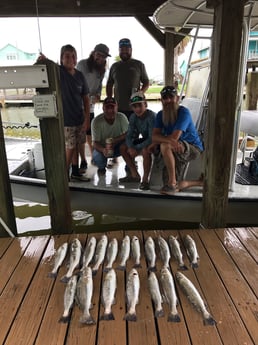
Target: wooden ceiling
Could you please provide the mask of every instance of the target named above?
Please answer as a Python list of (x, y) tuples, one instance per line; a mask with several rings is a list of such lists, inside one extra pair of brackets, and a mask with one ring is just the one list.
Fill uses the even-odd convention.
[(164, 0), (110, 0), (112, 1), (104, 0), (1, 0), (0, 11), (0, 17), (26, 17), (37, 16), (37, 12), (40, 17), (72, 17), (83, 16), (87, 17), (102, 16), (152, 16), (154, 12), (161, 4), (165, 2)]

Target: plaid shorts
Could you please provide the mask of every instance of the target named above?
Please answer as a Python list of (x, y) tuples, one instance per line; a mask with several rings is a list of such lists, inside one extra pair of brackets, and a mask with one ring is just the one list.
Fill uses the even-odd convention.
[(75, 149), (78, 144), (82, 144), (86, 142), (86, 132), (84, 131), (82, 131), (82, 126), (76, 126), (72, 127), (64, 127), (65, 144), (67, 149)]

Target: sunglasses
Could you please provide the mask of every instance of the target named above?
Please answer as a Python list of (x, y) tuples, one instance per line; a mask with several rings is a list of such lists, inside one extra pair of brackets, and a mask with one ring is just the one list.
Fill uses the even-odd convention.
[(162, 98), (164, 98), (164, 96), (170, 96), (170, 97), (178, 95), (177, 94), (177, 92), (175, 88), (170, 88), (168, 87), (166, 88), (160, 92)]

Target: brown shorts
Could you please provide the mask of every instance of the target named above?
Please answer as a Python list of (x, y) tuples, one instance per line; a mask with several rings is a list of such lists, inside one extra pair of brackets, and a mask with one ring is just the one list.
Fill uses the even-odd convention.
[(64, 127), (65, 144), (67, 149), (74, 149), (78, 144), (82, 144), (86, 142), (86, 132), (84, 131), (82, 131), (82, 126), (76, 126), (72, 127)]

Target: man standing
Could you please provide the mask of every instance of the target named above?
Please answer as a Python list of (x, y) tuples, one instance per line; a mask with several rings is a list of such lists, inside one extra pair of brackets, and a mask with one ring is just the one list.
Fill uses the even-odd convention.
[[(109, 53), (109, 48), (104, 44), (101, 43), (96, 45), (94, 49), (90, 55), (87, 59), (83, 59), (78, 62), (77, 69), (82, 72), (87, 82), (89, 88), (90, 94), (90, 123), (94, 117), (94, 113), (95, 103), (99, 102), (100, 100), (102, 88), (102, 82), (105, 74), (106, 68), (106, 60), (108, 56), (112, 56)], [(80, 171), (84, 173), (87, 168), (87, 163), (85, 153), (85, 144), (81, 144), (79, 147), (79, 151), (81, 159)], [(92, 158), (92, 151), (91, 128), (86, 133), (86, 138), (89, 149)]]
[[(178, 98), (176, 89), (172, 86), (166, 86), (160, 91), (163, 110), (157, 113), (155, 125), (152, 136), (152, 140), (154, 144), (159, 144), (161, 153), (167, 170), (168, 177), (168, 181), (164, 181), (164, 185), (161, 190), (161, 194), (172, 194), (181, 189), (190, 187), (182, 183), (183, 174), (186, 166), (189, 161), (197, 158), (203, 151), (203, 145), (194, 124), (190, 113), (188, 109), (178, 104)], [(190, 186), (203, 184), (201, 180), (197, 180)]]
[(112, 97), (114, 92), (114, 96), (118, 103), (118, 111), (124, 113), (128, 118), (132, 112), (130, 105), (130, 98), (131, 94), (138, 91), (142, 91), (143, 94), (149, 88), (149, 81), (145, 66), (141, 61), (132, 58), (132, 46), (130, 40), (126, 38), (124, 38), (119, 41), (119, 55), (121, 60), (115, 63), (111, 66), (107, 83), (106, 87), (106, 91), (107, 97)]
[(106, 98), (103, 102), (103, 113), (94, 118), (91, 125), (92, 134), (93, 150), (93, 160), (95, 164), (98, 168), (98, 172), (100, 175), (104, 175), (106, 171), (107, 159), (110, 157), (117, 157), (121, 155), (120, 150), (120, 145), (125, 141), (126, 135), (128, 128), (128, 121), (127, 117), (123, 114), (117, 111), (118, 107), (115, 98)]

